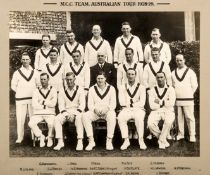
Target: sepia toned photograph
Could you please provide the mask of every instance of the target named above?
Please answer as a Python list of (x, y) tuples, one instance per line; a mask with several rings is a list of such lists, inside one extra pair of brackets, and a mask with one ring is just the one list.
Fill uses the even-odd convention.
[(9, 158), (30, 157), (200, 157), (200, 11), (154, 12), (97, 12), (53, 11), (9, 11), (9, 104)]

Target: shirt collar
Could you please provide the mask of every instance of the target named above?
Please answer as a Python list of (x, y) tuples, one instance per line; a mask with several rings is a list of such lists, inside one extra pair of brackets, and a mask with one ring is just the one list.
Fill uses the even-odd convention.
[(73, 60), (72, 65), (75, 66), (82, 66), (82, 62), (79, 63), (79, 65), (76, 65)]
[(76, 84), (75, 84), (72, 90), (70, 90), (67, 86), (66, 89), (67, 90), (71, 92), (72, 91), (74, 91), (76, 90)]
[[(133, 35), (132, 33), (128, 38), (126, 37), (126, 39), (130, 39)], [(121, 37), (121, 38), (125, 39), (125, 38), (122, 34)]]
[(137, 86), (137, 82), (135, 82), (132, 86), (128, 84), (130, 83), (127, 82), (127, 88), (130, 89), (135, 88)]
[[(107, 88), (109, 84), (106, 82), (105, 87), (103, 90), (107, 89)], [(97, 88), (101, 90), (97, 83), (96, 84)]]
[(48, 48), (42, 46), (41, 49), (44, 50), (50, 50), (52, 48), (52, 44), (51, 46), (50, 44)]
[(41, 90), (50, 90), (51, 86), (49, 84), (48, 87), (45, 89), (42, 87), (41, 86)]
[(101, 41), (104, 39), (100, 36), (101, 37), (97, 40), (93, 37), (92, 36), (91, 41)]
[[(160, 38), (158, 42), (157, 45), (162, 44), (160, 43), (164, 43), (163, 42)], [(157, 44), (155, 43), (152, 41), (154, 40), (151, 40), (150, 44)]]
[(25, 69), (27, 68), (23, 67), (23, 64), (20, 69), (23, 70), (28, 71), (28, 70), (32, 71), (33, 69), (29, 64), (29, 69)]
[(49, 65), (54, 65), (52, 66), (59, 65), (59, 64), (58, 60), (55, 64), (53, 64), (50, 62), (49, 61)]

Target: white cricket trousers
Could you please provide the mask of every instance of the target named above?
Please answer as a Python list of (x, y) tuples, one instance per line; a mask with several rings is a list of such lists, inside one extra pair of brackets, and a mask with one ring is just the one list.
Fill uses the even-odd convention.
[(27, 113), (28, 113), (28, 115), (29, 119), (32, 115), (32, 107), (31, 103), (25, 104), (18, 102), (16, 102), (16, 110), (17, 126), (17, 139), (22, 141), (24, 137), (24, 126)]
[[(97, 120), (101, 118), (95, 114), (94, 112), (90, 111), (89, 111), (85, 113), (84, 114), (82, 118), (83, 124), (88, 138), (89, 137), (93, 137), (93, 129), (92, 122)], [(115, 111), (108, 111), (106, 115), (102, 117), (103, 120), (104, 118), (107, 122), (107, 137), (109, 138), (113, 138), (115, 128), (116, 124), (116, 115)]]
[(82, 113), (77, 112), (79, 111), (73, 110), (75, 111), (68, 111), (68, 112), (71, 117), (63, 116), (65, 115), (61, 113), (56, 116), (55, 121), (55, 126), (56, 138), (59, 139), (63, 139), (63, 130), (62, 125), (66, 122), (68, 121), (73, 122), (75, 121), (76, 130), (77, 134), (77, 139), (83, 139), (84, 135), (84, 129), (82, 121)]
[(193, 105), (191, 106), (177, 106), (178, 114), (178, 126), (179, 134), (184, 136), (184, 117), (186, 118), (187, 126), (188, 126), (189, 134), (190, 136), (194, 136), (196, 135), (195, 126), (194, 108), (194, 106)]
[(144, 134), (144, 125), (145, 111), (141, 109), (135, 108), (124, 108), (119, 114), (117, 118), (123, 140), (124, 138), (128, 138), (128, 127), (127, 123), (130, 119), (134, 119), (135, 120), (135, 124), (136, 128), (139, 138), (140, 139), (142, 139)]
[[(152, 133), (158, 138), (162, 141), (165, 141), (171, 127), (174, 121), (175, 117), (175, 116), (174, 112), (166, 110), (165, 111), (161, 110), (162, 111), (156, 110), (158, 111), (151, 111), (150, 115), (149, 115), (147, 124), (150, 131)], [(162, 131), (160, 131), (160, 129), (158, 125), (160, 120), (162, 120), (164, 121), (162, 129)]]
[(42, 135), (42, 131), (39, 129), (38, 124), (39, 123), (43, 121), (45, 121), (47, 123), (48, 127), (48, 137), (52, 138), (53, 136), (54, 138), (54, 132), (53, 134), (54, 129), (54, 125), (55, 115), (33, 115), (30, 120), (28, 124), (31, 129), (35, 135), (36, 137), (40, 137)]

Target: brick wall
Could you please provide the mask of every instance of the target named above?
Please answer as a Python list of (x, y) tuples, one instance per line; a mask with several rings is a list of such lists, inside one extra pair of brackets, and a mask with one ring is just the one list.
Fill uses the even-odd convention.
[(64, 32), (66, 29), (66, 12), (44, 12), (18, 11), (11, 11), (9, 14), (9, 24), (10, 32), (27, 33), (48, 33), (57, 34), (64, 33)]

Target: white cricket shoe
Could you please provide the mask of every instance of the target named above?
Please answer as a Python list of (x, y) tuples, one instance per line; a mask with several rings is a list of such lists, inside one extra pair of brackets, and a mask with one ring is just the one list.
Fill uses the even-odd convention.
[(45, 147), (45, 139), (46, 139), (44, 135), (42, 134), (40, 137), (40, 147)]
[(53, 139), (49, 137), (48, 136), (47, 147), (51, 147), (53, 144)]
[(178, 134), (177, 137), (177, 141), (184, 139), (184, 136), (180, 134)]
[(147, 148), (147, 147), (143, 139), (144, 138), (140, 139), (139, 140), (140, 149), (142, 150), (146, 150)]
[(124, 139), (124, 141), (121, 147), (120, 148), (121, 150), (125, 150), (130, 146), (130, 142), (128, 138)]
[(89, 140), (89, 144), (88, 145), (85, 149), (86, 151), (90, 151), (95, 147), (95, 143), (93, 138), (90, 138)]
[(114, 148), (113, 149), (112, 139), (111, 138), (107, 138), (106, 143), (106, 150), (113, 150)]
[(166, 147), (164, 142), (160, 140), (158, 140), (159, 148), (160, 149), (165, 149)]
[(190, 136), (190, 137), (189, 141), (192, 142), (196, 142), (196, 140), (195, 136)]
[(57, 147), (56, 145), (53, 149), (58, 151), (62, 148), (64, 147), (64, 143), (65, 142), (62, 141), (58, 142)]
[(83, 149), (83, 144), (82, 139), (78, 139), (76, 149), (76, 151), (82, 151)]

